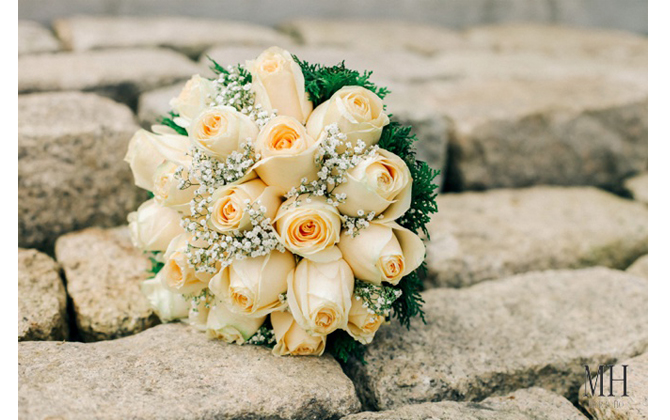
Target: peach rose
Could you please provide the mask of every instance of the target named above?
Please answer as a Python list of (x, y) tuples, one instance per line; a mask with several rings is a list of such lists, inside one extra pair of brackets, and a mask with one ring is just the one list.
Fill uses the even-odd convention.
[(325, 349), (326, 341), (326, 336), (322, 335), (310, 335), (296, 323), (290, 312), (273, 312), (270, 316), (271, 321), (277, 342), (272, 351), (275, 356), (292, 355), (313, 355), (318, 356), (322, 355)]
[(282, 192), (274, 187), (268, 187), (262, 180), (256, 179), (239, 184), (231, 184), (218, 188), (212, 195), (212, 211), (208, 223), (211, 228), (221, 233), (231, 232), (237, 230), (246, 230), (252, 227), (251, 217), (247, 209), (247, 203), (256, 203), (258, 208), (263, 207), (265, 211), (265, 217), (272, 220), (275, 216), (280, 205)]
[(370, 311), (369, 309), (363, 306), (363, 299), (356, 299), (355, 295), (352, 300), (352, 304), (349, 312), (349, 316), (346, 328), (347, 332), (356, 340), (364, 344), (369, 344), (373, 339), (376, 332), (385, 321), (385, 317)]
[(191, 142), (198, 149), (209, 155), (222, 159), (239, 149), (241, 144), (249, 140), (253, 141), (258, 136), (258, 128), (251, 118), (239, 112), (235, 108), (227, 106), (218, 106), (206, 109), (196, 116), (187, 129)]

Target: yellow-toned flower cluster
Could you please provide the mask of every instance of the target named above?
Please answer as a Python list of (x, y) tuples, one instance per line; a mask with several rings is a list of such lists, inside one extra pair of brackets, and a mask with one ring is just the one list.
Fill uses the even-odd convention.
[(401, 293), (396, 289), (384, 294), (382, 285), (396, 285), (423, 262), (425, 251), (420, 237), (394, 222), (410, 209), (413, 179), (402, 158), (376, 146), (389, 120), (380, 97), (362, 86), (344, 86), (315, 108), (306, 91), (303, 70), (288, 52), (274, 46), (243, 66), (250, 76), (249, 80), (232, 70), (212, 81), (195, 75), (172, 102), (175, 129), (154, 125), (151, 132), (140, 129), (131, 140), (126, 158), (132, 170), (136, 185), (151, 192), (154, 196), (128, 217), (134, 246), (154, 253), (164, 265), (155, 277), (143, 283), (143, 290), (162, 321), (184, 319), (213, 337), (240, 344), (264, 340), (257, 335), (263, 324), (271, 326), (275, 355), (322, 355), (328, 335), (341, 328), (359, 342), (367, 344), (388, 315), (389, 304)]

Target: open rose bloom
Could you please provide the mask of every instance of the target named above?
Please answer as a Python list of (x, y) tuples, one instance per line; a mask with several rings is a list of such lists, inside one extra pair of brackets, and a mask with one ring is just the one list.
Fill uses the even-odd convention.
[(269, 346), (275, 355), (321, 355), (328, 350), (343, 360), (349, 356), (346, 349), (371, 343), (378, 329), (395, 317), (408, 326), (409, 317), (422, 314), (419, 295), (425, 249), (418, 232), (426, 233), (425, 226), (435, 206), (432, 180), (437, 173), (415, 159), (409, 129), (388, 118), (383, 101), (387, 91), (372, 84), (367, 73), (361, 74), (340, 65), (328, 68), (310, 65), (274, 46), (247, 63), (226, 68), (214, 63), (215, 78), (194, 76), (170, 103), (173, 113), (150, 131), (140, 130), (130, 142), (126, 159), (132, 170), (136, 185), (149, 191), (150, 198), (128, 217), (133, 243), (153, 260), (153, 274), (141, 287), (162, 322), (183, 321), (206, 333), (212, 339)]

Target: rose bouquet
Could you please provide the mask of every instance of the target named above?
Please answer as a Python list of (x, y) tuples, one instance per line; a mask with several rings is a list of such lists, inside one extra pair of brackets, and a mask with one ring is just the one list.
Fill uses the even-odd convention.
[(133, 244), (151, 255), (153, 277), (142, 284), (142, 290), (162, 322), (182, 319), (212, 337), (240, 344), (248, 343), (271, 346), (275, 355), (322, 355), (326, 348), (341, 360), (361, 355), (362, 345), (370, 343), (380, 325), (394, 317), (408, 327), (412, 316), (423, 316), (420, 293), (425, 248), (418, 234), (425, 231), (430, 213), (436, 212), (434, 178), (438, 173), (415, 158), (411, 131), (386, 115), (383, 99), (389, 91), (370, 82), (370, 74), (349, 70), (342, 63), (332, 67), (309, 64), (274, 46), (252, 61), (225, 68), (213, 61), (214, 79), (193, 76), (171, 104), (172, 112), (150, 131), (140, 130), (131, 139), (126, 159), (132, 170), (136, 185), (149, 191), (151, 198), (128, 216)]

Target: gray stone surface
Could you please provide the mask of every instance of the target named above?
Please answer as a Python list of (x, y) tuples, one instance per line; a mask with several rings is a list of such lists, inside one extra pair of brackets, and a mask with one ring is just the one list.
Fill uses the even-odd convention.
[(647, 89), (638, 84), (612, 81), (599, 78), (567, 78), (558, 80), (515, 81), (511, 80), (472, 81), (460, 83), (429, 84), (415, 94), (423, 94), (428, 105), (449, 117), (453, 125), (452, 135), (449, 139), (450, 153), (450, 172), (447, 180), (450, 190), (520, 187), (541, 184), (568, 185), (592, 185), (613, 189), (620, 188), (623, 179), (633, 173), (638, 173), (647, 169)]
[(55, 52), (59, 50), (60, 46), (58, 41), (49, 29), (36, 22), (23, 20), (19, 20), (18, 25), (18, 55), (23, 55)]
[(467, 30), (464, 36), (472, 47), (479, 48), (485, 48), (501, 52), (536, 52), (557, 57), (574, 56), (599, 57), (620, 61), (635, 59), (646, 60), (648, 51), (648, 38), (633, 33), (622, 31), (598, 29), (589, 29), (556, 25), (546, 25), (527, 23), (512, 23), (508, 24), (475, 27)]
[(65, 418), (71, 420), (95, 418), (180, 419), (336, 419), (361, 409), (353, 385), (332, 357), (274, 357), (268, 349), (257, 346), (240, 346), (207, 339), (205, 334), (183, 324), (165, 324), (136, 335), (117, 340), (94, 343), (19, 343), (19, 365), (18, 402), (20, 418)]
[(484, 283), (465, 289), (436, 289), (423, 292), (427, 324), (416, 322), (410, 331), (397, 323), (381, 327), (373, 342), (366, 348), (365, 365), (353, 362), (346, 366), (366, 406), (386, 410), (408, 404), (444, 400), (477, 401), (492, 395), (500, 395), (525, 387), (538, 386), (576, 400), (578, 390), (584, 380), (584, 363), (598, 365), (628, 358), (643, 352), (647, 346), (647, 285), (644, 280), (619, 271), (599, 267), (588, 269), (536, 272)]
[(648, 420), (648, 381), (648, 352), (641, 355), (624, 361), (617, 362), (617, 366), (613, 367), (614, 378), (620, 380), (623, 376), (622, 365), (627, 365), (627, 397), (623, 397), (623, 382), (614, 381), (613, 397), (609, 397), (609, 390), (610, 376), (609, 369), (605, 371), (604, 379), (605, 383), (605, 397), (592, 396), (590, 389), (585, 396), (585, 385), (579, 391), (579, 404), (597, 420)]
[[(157, 119), (162, 116), (167, 116), (171, 108), (169, 102), (171, 99), (177, 97), (186, 83), (181, 82), (170, 86), (143, 93), (139, 98), (137, 113), (139, 121), (145, 128), (149, 128), (151, 125), (156, 124)], [(209, 74), (203, 72), (202, 75)]]
[(19, 248), (18, 253), (18, 340), (65, 340), (68, 336), (68, 332), (66, 308), (66, 293), (59, 275), (58, 266), (52, 258), (36, 250)]
[(642, 277), (646, 279), (648, 278), (648, 255), (644, 255), (638, 259), (630, 266), (626, 270), (628, 273)]
[(468, 47), (461, 33), (443, 27), (397, 20), (297, 19), (281, 25), (281, 29), (294, 36), (302, 43), (309, 46), (318, 47), (333, 47), (362, 50), (367, 50), (378, 53), (393, 50), (403, 50), (428, 55), (434, 54), (442, 50), (450, 50)]
[(84, 52), (70, 52), (55, 54), (19, 57), (19, 71), (18, 89), (19, 93), (46, 91), (63, 91), (70, 90), (93, 91), (120, 101), (133, 105), (141, 92), (172, 84), (188, 78), (199, 71), (199, 67), (184, 56), (168, 49), (129, 49), (125, 50), (107, 50)]
[(442, 195), (438, 197), (438, 214), (434, 216), (429, 228), (432, 238), (427, 247), (427, 260), (429, 272), (427, 284), (431, 286), (463, 287), (486, 280), (537, 270), (584, 267), (598, 265), (624, 269), (640, 256), (646, 254), (648, 229), (647, 210), (643, 205), (594, 188), (534, 187), (526, 189), (507, 189)]
[(96, 95), (72, 92), (20, 95), (18, 101), (18, 134), (19, 246), (50, 249), (58, 235), (92, 225), (111, 226), (125, 222), (127, 214), (138, 206), (147, 195), (135, 187), (129, 167), (123, 160), (129, 139), (138, 128), (132, 113), (127, 107)]
[(648, 174), (646, 171), (645, 173), (638, 175), (628, 179), (624, 182), (624, 186), (626, 190), (630, 193), (635, 200), (643, 202), (648, 204)]
[(111, 48), (163, 47), (174, 49), (192, 57), (197, 57), (206, 49), (215, 45), (245, 45), (265, 47), (281, 44), (290, 44), (293, 40), (269, 27), (249, 23), (209, 19), (197, 19), (186, 17), (115, 17), (79, 16), (56, 20), (54, 26), (57, 34), (67, 49), (78, 51)]
[(408, 405), (390, 411), (374, 412), (363, 412), (345, 417), (341, 420), (425, 420), (429, 419), (452, 420), (584, 420), (588, 419), (576, 409), (568, 400), (563, 397), (540, 388), (530, 388), (516, 391), (501, 397), (491, 397), (479, 402), (459, 402), (447, 401)]
[(91, 228), (61, 236), (56, 243), (55, 251), (57, 260), (63, 269), (69, 294), (73, 303), (80, 338), (85, 341), (108, 340), (137, 333), (157, 324), (158, 320), (140, 289), (141, 282), (147, 278), (150, 265), (148, 258), (139, 250), (133, 247), (126, 227), (110, 229)]

